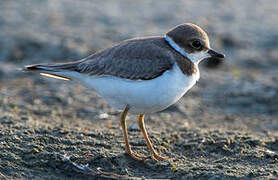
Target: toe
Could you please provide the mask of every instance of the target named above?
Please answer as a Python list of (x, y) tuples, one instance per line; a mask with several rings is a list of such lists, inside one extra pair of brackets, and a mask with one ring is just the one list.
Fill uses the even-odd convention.
[(168, 160), (170, 160), (170, 158), (163, 156), (160, 155), (156, 153), (152, 154), (152, 159), (159, 161)]
[(141, 155), (138, 154), (133, 152), (134, 151), (126, 151), (127, 155), (128, 154), (134, 159), (138, 161), (143, 161), (147, 158), (145, 156)]

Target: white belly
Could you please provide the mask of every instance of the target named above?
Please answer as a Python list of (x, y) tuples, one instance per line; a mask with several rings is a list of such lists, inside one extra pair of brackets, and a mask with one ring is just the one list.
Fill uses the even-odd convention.
[(100, 76), (102, 77), (82, 75), (77, 78), (87, 86), (94, 89), (102, 98), (115, 108), (120, 109), (124, 109), (128, 104), (130, 107), (130, 111), (134, 113), (150, 113), (160, 111), (168, 107), (176, 102), (195, 84), (197, 79), (199, 75), (198, 72), (191, 76), (187, 76), (183, 74), (176, 64), (171, 70), (167, 71), (161, 76), (151, 80), (130, 80), (118, 78), (111, 76)]

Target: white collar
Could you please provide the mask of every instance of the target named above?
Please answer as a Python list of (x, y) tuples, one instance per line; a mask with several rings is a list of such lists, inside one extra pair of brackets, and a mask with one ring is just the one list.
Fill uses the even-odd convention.
[(173, 48), (178, 52), (183, 55), (183, 56), (188, 58), (187, 53), (178, 45), (168, 36), (166, 34), (165, 40), (169, 43), (172, 48)]

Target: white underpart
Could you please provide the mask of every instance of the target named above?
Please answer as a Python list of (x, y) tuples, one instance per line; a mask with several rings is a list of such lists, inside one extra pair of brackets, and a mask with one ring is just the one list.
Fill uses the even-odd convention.
[(160, 76), (151, 80), (130, 80), (119, 78), (112, 76), (89, 76), (82, 74), (71, 72), (68, 74), (63, 73), (63, 75), (67, 75), (76, 79), (80, 82), (80, 81), (85, 85), (93, 89), (109, 104), (115, 108), (120, 109), (124, 109), (128, 104), (130, 107), (130, 111), (134, 113), (150, 113), (160, 111), (175, 103), (195, 84), (198, 77), (197, 72), (191, 76), (184, 75), (176, 63), (172, 69), (165, 72)]

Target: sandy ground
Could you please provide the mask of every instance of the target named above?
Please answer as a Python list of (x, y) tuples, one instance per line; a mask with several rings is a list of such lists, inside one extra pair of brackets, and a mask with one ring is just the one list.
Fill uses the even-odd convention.
[[(1, 0), (0, 5), (0, 161), (0, 179), (53, 179), (124, 178), (217, 179), (278, 179), (278, 50), (278, 3), (274, 0), (266, 1), (262, 0), (196, 1), (127, 1), (51, 0), (41, 1), (33, 0), (17, 1)], [(210, 59), (201, 64), (201, 80), (180, 101), (163, 112), (147, 115), (146, 125), (152, 141), (158, 151), (162, 154), (171, 158), (169, 161), (159, 162), (149, 159), (143, 162), (136, 162), (124, 153), (124, 144), (119, 121), (119, 112), (111, 108), (93, 92), (79, 84), (42, 77), (32, 74), (25, 74), (15, 69), (31, 63), (67, 61), (82, 58), (98, 50), (125, 39), (138, 36), (161, 35), (174, 26), (184, 22), (193, 22), (204, 28), (211, 38), (212, 47), (225, 53), (227, 57), (223, 63)], [(129, 135), (134, 151), (149, 156), (148, 151), (142, 136), (136, 125), (136, 116), (130, 114), (128, 118)]]

